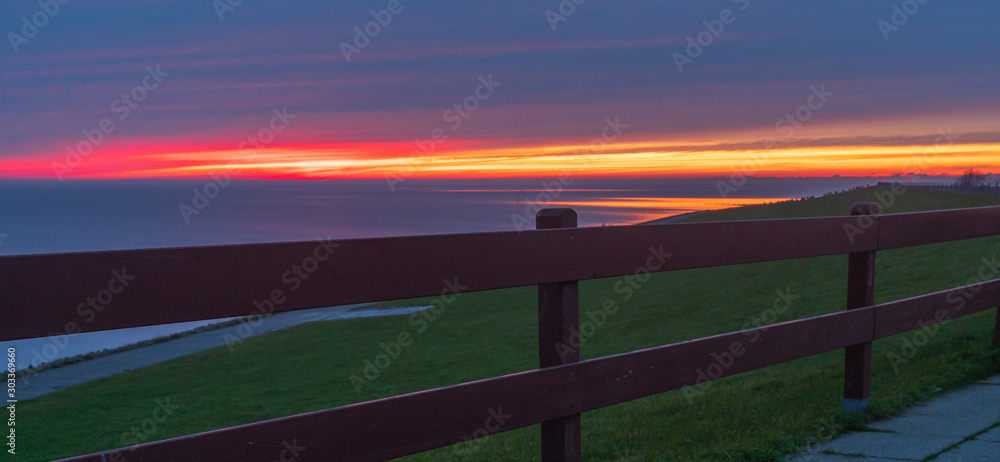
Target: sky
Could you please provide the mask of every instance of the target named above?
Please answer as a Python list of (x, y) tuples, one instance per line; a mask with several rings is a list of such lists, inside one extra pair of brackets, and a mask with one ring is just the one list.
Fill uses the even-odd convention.
[(713, 0), (702, 1), (510, 0), (499, 2), (404, 0), (339, 1), (189, 0), (11, 0), (0, 5), (0, 178), (80, 179), (239, 176), (250, 178), (441, 178), (594, 176), (599, 177), (698, 177), (741, 173), (768, 176), (958, 174), (968, 168), (1000, 171), (1000, 30), (996, 0), (852, 0), (818, 1)]

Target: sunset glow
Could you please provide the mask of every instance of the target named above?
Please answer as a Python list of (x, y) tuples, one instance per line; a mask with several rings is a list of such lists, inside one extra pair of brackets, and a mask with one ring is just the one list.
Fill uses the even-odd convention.
[[(959, 174), (970, 166), (1000, 165), (1000, 143), (958, 143), (934, 145), (799, 147), (764, 149), (742, 149), (720, 150), (707, 146), (701, 151), (688, 146), (674, 150), (662, 143), (626, 143), (606, 151), (591, 150), (588, 146), (531, 146), (503, 149), (481, 149), (459, 150), (425, 155), (420, 151), (404, 152), (409, 146), (353, 146), (349, 149), (333, 146), (274, 146), (252, 151), (240, 150), (180, 150), (160, 151), (154, 147), (96, 154), (80, 163), (86, 166), (70, 173), (77, 178), (182, 178), (203, 177), (224, 172), (248, 178), (404, 178), (414, 177), (447, 178), (556, 176), (563, 174), (582, 176), (622, 176), (639, 175), (684, 177), (729, 175), (738, 172), (761, 176), (857, 176), (905, 174)], [(0, 158), (0, 169), (4, 176), (18, 178), (48, 177), (59, 169), (53, 164), (69, 165), (66, 159), (52, 158), (43, 160), (31, 158)]]
[[(79, 4), (2, 57), (0, 178), (77, 179), (200, 178), (221, 174), (266, 179), (556, 177), (564, 175), (595, 177), (826, 176), (956, 175), (972, 167), (989, 173), (1000, 164), (999, 98), (994, 88), (998, 73), (995, 31), (971, 10), (950, 11), (963, 17), (945, 22), (930, 11), (889, 36), (873, 25), (892, 8), (867, 1), (837, 7), (852, 13), (828, 17), (825, 5), (752, 5), (716, 40), (682, 66), (676, 62), (707, 18), (718, 17), (718, 6), (637, 1), (627, 6), (589, 5), (564, 24), (548, 25), (540, 6), (530, 3), (444, 7), (455, 30), (436, 33), (440, 10), (413, 5), (368, 45), (348, 54), (344, 47), (371, 18), (368, 5), (310, 4), (310, 14), (282, 5), (243, 7), (223, 21), (198, 2), (144, 2), (140, 10)], [(125, 40), (75, 32), (111, 27), (139, 13), (173, 18), (154, 30), (132, 29)], [(10, 5), (9, 19), (34, 14), (34, 4)]]

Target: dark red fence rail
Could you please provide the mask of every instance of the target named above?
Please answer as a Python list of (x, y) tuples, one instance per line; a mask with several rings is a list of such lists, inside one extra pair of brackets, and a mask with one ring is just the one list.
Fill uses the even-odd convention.
[[(873, 306), (875, 254), (880, 250), (957, 240), (1000, 235), (1000, 207), (877, 216), (872, 204), (856, 204), (849, 217), (587, 228), (576, 228), (576, 213), (566, 208), (541, 211), (536, 231), (208, 247), (0, 257), (0, 314), (19, 322), (2, 326), (0, 341), (64, 333), (72, 322), (74, 331), (83, 332), (254, 314), (255, 304), (271, 297), (287, 269), (322, 259), (300, 290), (282, 297), (274, 312), (344, 304), (437, 295), (460, 286), (465, 292), (538, 285), (540, 369), (150, 443), (67, 460), (271, 461), (287, 440), (309, 448), (297, 460), (382, 460), (458, 443), (481, 426), (490, 408), (508, 415), (501, 432), (542, 423), (543, 461), (580, 460), (580, 413), (695, 384), (697, 369), (711, 362), (710, 354), (726, 350), (746, 334), (737, 332), (578, 362), (578, 356), (559, 357), (552, 351), (578, 324), (577, 281), (633, 274), (638, 268), (665, 271), (850, 253), (847, 311), (768, 326), (768, 335), (746, 347), (746, 351), (723, 377), (837, 349), (845, 348), (845, 409), (863, 409), (869, 398), (871, 341), (919, 328), (929, 320), (951, 319), (1000, 306), (1000, 279), (965, 287), (972, 298), (957, 310), (946, 291)], [(93, 317), (81, 318), (78, 308), (106, 287), (115, 307)], [(131, 276), (129, 290), (118, 290), (124, 276)], [(659, 265), (648, 264), (656, 256), (670, 255)]]

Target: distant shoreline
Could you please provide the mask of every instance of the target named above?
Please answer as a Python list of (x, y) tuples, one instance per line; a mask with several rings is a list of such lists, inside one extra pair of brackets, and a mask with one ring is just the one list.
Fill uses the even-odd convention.
[(711, 210), (704, 210), (698, 211), (688, 212), (651, 220), (644, 222), (638, 223), (635, 225), (641, 225), (664, 224), (673, 223), (683, 219), (696, 216), (701, 215), (710, 211)]

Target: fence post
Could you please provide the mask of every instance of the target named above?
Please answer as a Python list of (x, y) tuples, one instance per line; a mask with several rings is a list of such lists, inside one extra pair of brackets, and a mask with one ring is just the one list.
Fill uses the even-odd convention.
[[(579, 332), (578, 281), (573, 281), (538, 284), (538, 310), (539, 362), (540, 368), (552, 367), (568, 363), (579, 362), (580, 354), (579, 348), (570, 341), (573, 331)], [(543, 462), (579, 462), (581, 458), (581, 438), (580, 413), (541, 423), (541, 449)], [(536, 229), (577, 228), (577, 214), (573, 209), (565, 208), (543, 209), (536, 214)]]
[[(870, 400), (871, 366), (871, 341), (845, 347), (844, 395), (842, 402), (842, 409), (849, 412), (864, 412), (868, 407)], [(847, 296), (847, 310), (862, 308), (874, 305), (875, 251), (849, 253)], [(860, 226), (869, 232), (879, 233), (878, 215), (879, 213), (877, 203), (854, 203), (850, 211), (852, 216), (869, 217), (868, 226)], [(860, 223), (865, 218), (858, 218)]]

